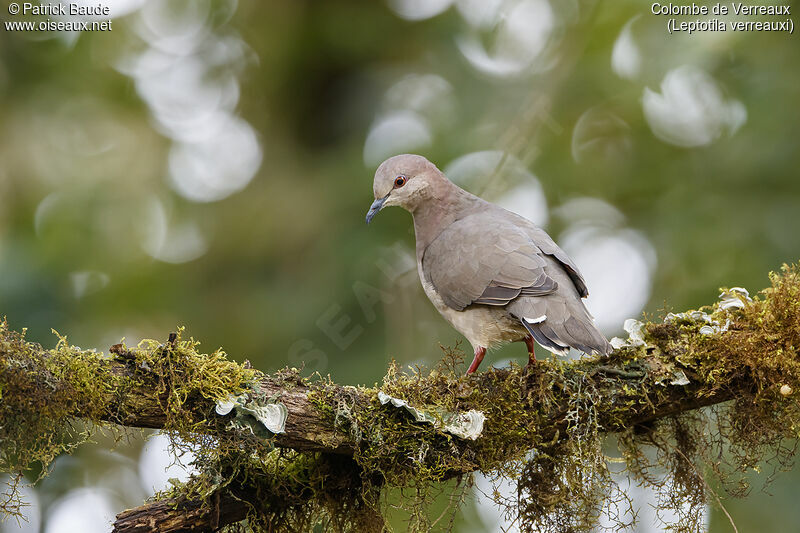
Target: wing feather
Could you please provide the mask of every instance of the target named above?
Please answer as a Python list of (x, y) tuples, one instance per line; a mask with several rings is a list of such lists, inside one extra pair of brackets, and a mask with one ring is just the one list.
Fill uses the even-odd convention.
[(466, 217), (455, 222), (442, 232), (425, 250), (422, 261), (423, 272), (447, 306), (460, 311), (472, 304), (505, 305), (520, 295), (539, 296), (555, 292), (559, 284), (549, 276), (545, 270), (547, 263), (541, 250), (529, 235), (506, 218), (499, 218), (485, 212)]

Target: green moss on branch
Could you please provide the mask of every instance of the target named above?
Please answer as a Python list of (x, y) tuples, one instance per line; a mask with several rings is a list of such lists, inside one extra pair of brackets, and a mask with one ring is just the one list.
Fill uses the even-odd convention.
[[(734, 492), (742, 492), (744, 473), (766, 458), (783, 467), (791, 456), (800, 428), (800, 411), (795, 392), (800, 388), (800, 273), (795, 265), (771, 276), (772, 286), (753, 300), (731, 291), (722, 304), (667, 317), (665, 321), (630, 326), (631, 337), (608, 357), (564, 363), (546, 360), (529, 369), (515, 367), (462, 377), (458, 351), (447, 350), (442, 364), (434, 370), (403, 373), (393, 365), (380, 387), (343, 387), (326, 380), (302, 381), (293, 370), (267, 376), (227, 360), (222, 353), (200, 355), (192, 341), (161, 344), (149, 341), (132, 350), (116, 346), (114, 359), (71, 347), (62, 339), (54, 350), (44, 350), (0, 325), (0, 383), (4, 471), (20, 471), (64, 453), (87, 436), (65, 421), (72, 418), (168, 429), (182, 445), (201, 445), (198, 477), (168, 496), (178, 507), (150, 511), (166, 518), (206, 516), (204, 525), (222, 525), (220, 502), (235, 494), (233, 510), (249, 509), (251, 524), (291, 530), (322, 522), (333, 529), (354, 530), (379, 521), (383, 487), (413, 487), (417, 496), (407, 501), (412, 529), (427, 530), (432, 524), (423, 508), (430, 494), (446, 480), (468, 480), (472, 472), (509, 476), (518, 481), (518, 499), (506, 503), (524, 530), (590, 530), (605, 505), (626, 500), (609, 473), (604, 439), (614, 433), (629, 474), (664, 491), (665, 499), (682, 513), (677, 530), (696, 530), (696, 516), (710, 495), (702, 473), (710, 469)], [(216, 402), (241, 393), (253, 402), (281, 401), (288, 410), (285, 432), (261, 438), (213, 412)], [(452, 416), (478, 410), (486, 417), (481, 435), (474, 440), (459, 437), (446, 429)], [(406, 401), (423, 421), (417, 421), (406, 409), (379, 402), (378, 392)], [(136, 510), (117, 521), (119, 532), (132, 525)], [(200, 502), (207, 513), (189, 513), (189, 502)], [(713, 405), (714, 413), (696, 408)], [(228, 522), (240, 516), (229, 511)]]

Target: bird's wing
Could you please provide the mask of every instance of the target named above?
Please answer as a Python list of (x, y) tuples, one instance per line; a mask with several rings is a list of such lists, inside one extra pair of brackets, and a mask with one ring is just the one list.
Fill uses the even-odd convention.
[(525, 230), (517, 226), (507, 217), (494, 216), (490, 211), (464, 217), (450, 225), (425, 250), (422, 260), (422, 272), (432, 284), (447, 306), (460, 311), (471, 304), (504, 305), (521, 295), (540, 296), (555, 292), (559, 285), (545, 271), (546, 262), (545, 253)]
[(578, 268), (569, 257), (553, 240), (546, 232), (526, 219), (518, 217), (526, 232), (533, 240), (537, 246), (543, 253), (552, 257), (562, 266), (569, 276), (582, 299), (588, 297), (588, 290), (584, 279)]

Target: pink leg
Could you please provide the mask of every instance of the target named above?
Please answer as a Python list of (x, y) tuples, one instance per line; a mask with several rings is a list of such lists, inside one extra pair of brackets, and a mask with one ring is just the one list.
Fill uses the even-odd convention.
[(526, 343), (528, 349), (529, 359), (529, 365), (532, 365), (536, 363), (535, 350), (535, 344), (534, 340), (531, 335), (524, 338), (524, 342)]
[(472, 373), (475, 372), (481, 363), (484, 357), (486, 352), (486, 348), (482, 347), (477, 347), (475, 351), (474, 358), (467, 372), (467, 376)]

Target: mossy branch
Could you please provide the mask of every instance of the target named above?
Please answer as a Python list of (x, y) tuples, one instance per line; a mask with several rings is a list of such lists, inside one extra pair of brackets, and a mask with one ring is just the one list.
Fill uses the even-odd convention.
[[(800, 428), (800, 406), (794, 393), (800, 386), (800, 273), (795, 265), (772, 277), (772, 287), (755, 300), (731, 291), (721, 303), (647, 324), (629, 323), (630, 338), (607, 357), (570, 362), (542, 361), (533, 368), (512, 367), (463, 377), (458, 369), (458, 353), (447, 349), (443, 365), (429, 372), (402, 373), (393, 365), (380, 387), (339, 386), (326, 379), (301, 379), (295, 369), (267, 375), (227, 359), (222, 351), (200, 355), (195, 342), (172, 338), (167, 342), (144, 341), (135, 349), (115, 344), (108, 356), (70, 346), (63, 337), (55, 348), (47, 351), (0, 323), (0, 438), (3, 444), (0, 466), (4, 472), (32, 472), (86, 439), (89, 433), (69, 422), (74, 419), (167, 430), (178, 446), (195, 447), (199, 475), (153, 502), (118, 515), (115, 531), (179, 531), (216, 528), (248, 518), (250, 526), (267, 530), (299, 530), (319, 522), (331, 529), (380, 529), (383, 487), (414, 486), (419, 494), (442, 481), (467, 479), (472, 472), (499, 473), (517, 478), (520, 490), (513, 509), (524, 531), (531, 528), (588, 530), (595, 524), (602, 502), (614, 493), (602, 447), (604, 435), (617, 434), (629, 472), (651, 483), (642, 444), (654, 445), (672, 477), (670, 486), (675, 504), (689, 502), (694, 510), (708, 498), (706, 482), (697, 479), (708, 450), (725, 441), (730, 472), (743, 472), (773, 452), (782, 459), (794, 453), (781, 448), (785, 438), (795, 442)], [(694, 409), (729, 402), (710, 422)], [(422, 531), (430, 526), (424, 513), (412, 512), (414, 527)], [(681, 528), (691, 531), (691, 516)], [(722, 474), (718, 461), (709, 467)]]

